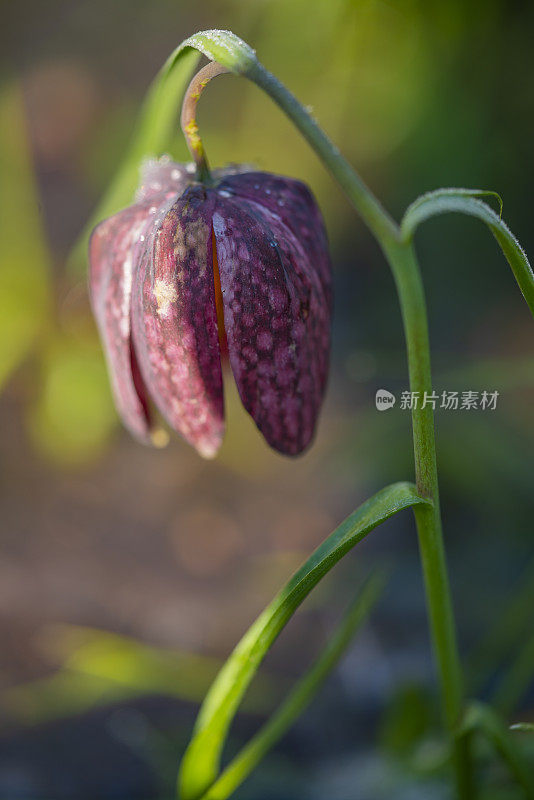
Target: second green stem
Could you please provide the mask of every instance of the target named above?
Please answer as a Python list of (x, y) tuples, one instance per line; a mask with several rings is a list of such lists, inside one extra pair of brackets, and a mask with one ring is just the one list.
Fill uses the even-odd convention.
[(422, 495), (433, 500), (433, 508), (416, 511), (416, 519), (431, 632), (441, 690), (444, 715), (452, 744), (458, 797), (462, 800), (474, 800), (468, 738), (456, 736), (463, 709), (463, 689), (450, 589), (442, 534), (435, 446), (433, 410), (430, 403), (422, 407), (425, 393), (429, 396), (432, 392), (429, 337), (425, 296), (420, 271), (412, 244), (401, 241), (399, 228), (348, 162), (343, 157), (314, 119), (282, 84), (257, 61), (245, 74), (272, 97), (298, 128), (344, 191), (381, 246), (394, 275), (402, 313), (407, 349), (411, 392), (417, 393), (420, 401), (412, 412), (413, 438), (417, 488)]
[(463, 709), (463, 686), (450, 588), (447, 569), (441, 520), (434, 428), (429, 338), (425, 296), (420, 272), (413, 245), (395, 242), (386, 244), (384, 251), (393, 272), (399, 297), (406, 339), (411, 393), (415, 400), (412, 409), (412, 423), (416, 481), (419, 493), (433, 500), (433, 507), (415, 511), (420, 550), (431, 632), (442, 694), (445, 720), (452, 738), (458, 798), (473, 800), (475, 794), (470, 761), (469, 738), (459, 739), (455, 736)]

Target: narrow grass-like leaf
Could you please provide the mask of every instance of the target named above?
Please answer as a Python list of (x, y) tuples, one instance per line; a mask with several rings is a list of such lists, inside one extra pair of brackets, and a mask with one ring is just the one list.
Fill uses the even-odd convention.
[(365, 620), (377, 600), (384, 586), (385, 575), (383, 571), (377, 571), (368, 580), (344, 616), (327, 646), (304, 676), (296, 685), (282, 704), (258, 732), (232, 760), (215, 782), (202, 797), (202, 800), (226, 800), (247, 777), (271, 748), (287, 731), (309, 704), (325, 680), (338, 663), (357, 630)]
[(198, 800), (217, 779), (222, 750), (229, 727), (245, 692), (266, 653), (298, 607), (320, 580), (343, 556), (372, 530), (400, 510), (429, 502), (418, 495), (414, 485), (402, 482), (384, 488), (356, 510), (320, 545), (257, 619), (238, 644), (217, 677), (208, 694), (199, 713), (192, 740), (183, 758), (179, 779), (181, 800)]
[[(517, 653), (499, 683), (492, 699), (492, 705), (504, 715), (512, 714), (531, 686), (534, 680), (534, 634), (530, 631), (519, 647)], [(532, 605), (530, 608), (532, 616)]]
[[(133, 699), (142, 696), (165, 696), (196, 703), (200, 702), (222, 665), (220, 660), (184, 650), (158, 648), (128, 637), (101, 630), (67, 625), (56, 625), (46, 629), (43, 634), (47, 654), (57, 660), (60, 665), (58, 671), (43, 678), (14, 686), (3, 692), (0, 701), (0, 711), (19, 723), (36, 724), (80, 713), (95, 707)], [(245, 699), (247, 711), (264, 715), (281, 697), (279, 682), (262, 672)]]
[(419, 224), (434, 216), (452, 212), (476, 217), (487, 224), (501, 248), (514, 274), (518, 284), (532, 313), (534, 314), (534, 274), (525, 253), (517, 240), (500, 216), (479, 198), (490, 195), (497, 198), (503, 207), (500, 197), (494, 192), (456, 188), (448, 188), (434, 191), (421, 196), (409, 206), (401, 223), (401, 235), (405, 242), (411, 240)]
[(510, 653), (517, 652), (531, 632), (532, 612), (534, 605), (534, 558), (516, 582), (516, 588), (511, 596), (504, 604), (491, 628), (476, 644), (466, 660), (466, 671), (471, 694), (474, 695), (481, 690), (498, 667), (509, 657)]
[(525, 791), (525, 797), (529, 800), (534, 800), (534, 774), (530, 766), (526, 761), (521, 751), (513, 740), (506, 725), (496, 713), (490, 707), (480, 703), (473, 703), (467, 710), (460, 731), (460, 735), (468, 735), (474, 732), (480, 732), (489, 740), (500, 754), (512, 774)]
[(42, 347), (42, 355), (39, 390), (27, 411), (26, 422), (29, 435), (33, 443), (44, 456), (57, 464), (73, 466), (84, 464), (96, 459), (102, 453), (116, 425), (116, 414), (111, 397), (106, 367), (101, 351), (91, 332), (79, 330), (75, 333), (65, 329), (58, 334), (49, 336)]
[(139, 180), (139, 169), (145, 159), (162, 155), (169, 147), (176, 128), (181, 99), (191, 75), (200, 57), (198, 52), (181, 44), (171, 55), (158, 74), (148, 92), (130, 143), (118, 169), (105, 194), (99, 203), (73, 249), (69, 262), (70, 271), (79, 273), (85, 269), (87, 248), (90, 233), (97, 223), (127, 206), (132, 202)]
[(2, 312), (0, 316), (0, 387), (31, 351), (46, 335), (51, 305), (51, 260), (39, 205), (40, 201), (32, 161), (21, 88), (15, 81), (0, 87), (0, 231), (1, 250), (0, 257), (0, 296), (2, 300)]

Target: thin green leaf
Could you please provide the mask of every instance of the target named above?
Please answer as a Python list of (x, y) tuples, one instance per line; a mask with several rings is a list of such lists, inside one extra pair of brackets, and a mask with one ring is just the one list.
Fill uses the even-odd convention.
[(531, 768), (524, 758), (523, 754), (514, 741), (506, 725), (496, 713), (488, 706), (478, 702), (472, 704), (467, 710), (460, 731), (460, 735), (468, 735), (473, 732), (480, 732), (492, 743), (503, 759), (512, 774), (525, 791), (525, 796), (530, 800), (534, 800), (534, 775)]
[[(101, 630), (59, 624), (43, 631), (47, 654), (54, 657), (60, 665), (58, 671), (43, 678), (14, 686), (3, 692), (0, 701), (0, 709), (19, 723), (36, 724), (71, 715), (96, 707), (142, 696), (164, 695), (195, 703), (200, 702), (222, 665), (220, 660), (184, 650), (158, 648), (128, 637)], [(264, 715), (280, 697), (278, 682), (263, 672), (246, 699), (247, 711)]]
[(169, 147), (177, 126), (177, 118), (181, 100), (189, 79), (199, 59), (199, 53), (183, 44), (173, 52), (156, 77), (145, 99), (136, 128), (126, 153), (107, 191), (95, 210), (73, 249), (69, 262), (70, 271), (79, 272), (85, 269), (87, 247), (90, 234), (97, 223), (110, 216), (131, 203), (139, 181), (139, 169), (143, 161), (148, 158), (161, 156)]
[(26, 420), (29, 435), (34, 444), (43, 455), (54, 462), (66, 466), (82, 465), (98, 458), (107, 444), (116, 424), (116, 414), (111, 397), (107, 371), (100, 347), (92, 335), (62, 331), (58, 336), (49, 337), (42, 353), (41, 380), (34, 401), (28, 409)]
[(39, 206), (40, 200), (33, 168), (21, 88), (15, 81), (0, 88), (0, 223), (0, 240), (2, 244), (0, 259), (0, 296), (2, 300), (2, 312), (0, 316), (0, 387), (4, 384), (46, 332), (51, 303), (51, 260)]
[(534, 274), (526, 255), (516, 238), (504, 222), (480, 197), (491, 196), (498, 198), (502, 208), (502, 202), (498, 194), (488, 191), (451, 188), (430, 192), (422, 196), (409, 206), (401, 223), (401, 234), (404, 241), (411, 240), (419, 224), (434, 216), (450, 212), (463, 214), (476, 217), (487, 224), (500, 246), (514, 274), (518, 284), (532, 313), (534, 314)]
[(298, 607), (320, 580), (343, 556), (372, 530), (400, 510), (429, 502), (418, 495), (414, 486), (408, 483), (397, 483), (383, 489), (367, 501), (348, 517), (314, 552), (252, 625), (233, 651), (208, 693), (199, 713), (192, 740), (183, 758), (180, 774), (180, 797), (184, 800), (195, 800), (201, 797), (217, 778), (222, 750), (227, 733), (244, 693), (268, 650)]
[[(65, 669), (99, 677), (149, 693), (161, 693), (198, 703), (222, 666), (221, 660), (196, 653), (178, 649), (169, 650), (148, 645), (133, 638), (95, 629), (72, 626), (57, 626), (59, 639), (63, 630), (63, 641), (57, 642), (68, 648), (69, 637), (73, 645), (78, 638), (78, 644), (65, 655), (63, 661)], [(250, 702), (248, 710), (258, 713), (265, 713), (266, 709), (279, 695), (272, 678), (262, 673), (256, 692), (247, 698)]]
[[(505, 672), (493, 696), (492, 703), (503, 715), (511, 714), (516, 708), (531, 686), (534, 680), (534, 634), (530, 633), (522, 643), (510, 666)], [(532, 605), (530, 609), (532, 616)]]
[(201, 800), (226, 800), (247, 777), (271, 748), (287, 731), (309, 704), (320, 688), (322, 684), (337, 664), (360, 626), (365, 620), (378, 599), (383, 588), (385, 579), (384, 571), (375, 573), (367, 582), (349, 608), (327, 646), (306, 674), (296, 685), (283, 703), (254, 737), (247, 744), (223, 771), (219, 777), (203, 796)]
[(470, 688), (470, 693), (473, 695), (481, 690), (497, 667), (507, 659), (511, 653), (516, 652), (531, 631), (532, 611), (534, 604), (534, 558), (527, 566), (524, 572), (516, 582), (517, 587), (499, 612), (490, 630), (476, 644), (466, 661), (466, 671)]

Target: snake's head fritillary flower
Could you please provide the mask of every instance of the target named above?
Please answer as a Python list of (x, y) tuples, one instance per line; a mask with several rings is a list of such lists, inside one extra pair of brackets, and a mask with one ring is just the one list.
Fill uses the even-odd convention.
[(178, 165), (166, 157), (146, 164), (134, 205), (97, 225), (90, 240), (90, 288), (92, 304), (107, 358), (116, 404), (126, 426), (140, 441), (154, 441), (154, 404), (164, 419), (205, 457), (214, 457), (221, 444), (224, 432), (222, 361), (229, 361), (242, 401), (269, 445), (284, 454), (294, 455), (303, 451), (312, 440), (327, 381), (330, 343), (331, 297), (331, 266), (322, 216), (308, 188), (299, 181), (242, 168), (215, 171), (213, 186), (195, 182), (193, 165)]

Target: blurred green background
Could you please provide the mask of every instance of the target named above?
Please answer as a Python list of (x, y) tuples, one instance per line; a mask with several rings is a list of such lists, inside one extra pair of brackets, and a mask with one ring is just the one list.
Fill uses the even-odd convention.
[[(219, 663), (295, 566), (360, 502), (387, 482), (413, 478), (409, 414), (398, 407), (379, 414), (373, 401), (378, 387), (399, 393), (408, 388), (401, 323), (393, 282), (380, 252), (316, 157), (273, 104), (244, 80), (226, 77), (212, 84), (200, 103), (199, 122), (212, 165), (243, 161), (303, 179), (312, 187), (325, 213), (335, 267), (336, 303), (331, 381), (316, 443), (305, 457), (289, 461), (268, 450), (227, 383), (228, 433), (219, 460), (207, 464), (176, 437), (163, 452), (141, 448), (120, 428), (111, 401), (105, 367), (88, 304), (85, 279), (65, 267), (72, 246), (121, 160), (145, 91), (172, 48), (200, 28), (229, 28), (255, 47), (262, 62), (296, 93), (397, 218), (417, 195), (442, 185), (495, 189), (504, 197), (504, 217), (529, 254), (534, 257), (532, 213), (534, 98), (534, 4), (508, 1), (264, 0), (49, 1), (3, 4), (0, 55), (0, 413), (1, 417), (0, 660), (0, 795), (7, 798), (171, 798), (177, 762), (190, 733), (195, 711)], [(486, 228), (474, 220), (452, 217), (428, 222), (416, 239), (428, 296), (436, 391), (499, 391), (497, 411), (437, 411), (437, 438), (445, 529), (462, 644), (474, 692), (497, 703), (511, 720), (534, 718), (534, 630), (533, 471), (534, 341), (531, 317), (504, 259)], [(394, 574), (380, 606), (317, 702), (236, 796), (249, 798), (445, 798), (429, 646), (414, 530), (408, 514), (384, 527), (344, 560), (324, 587), (319, 587), (275, 648), (234, 730), (232, 747), (241, 744), (326, 640), (357, 576), (386, 559)], [(489, 797), (516, 798), (505, 772), (480, 749), (480, 762)], [(175, 155), (188, 158), (177, 129)]]

